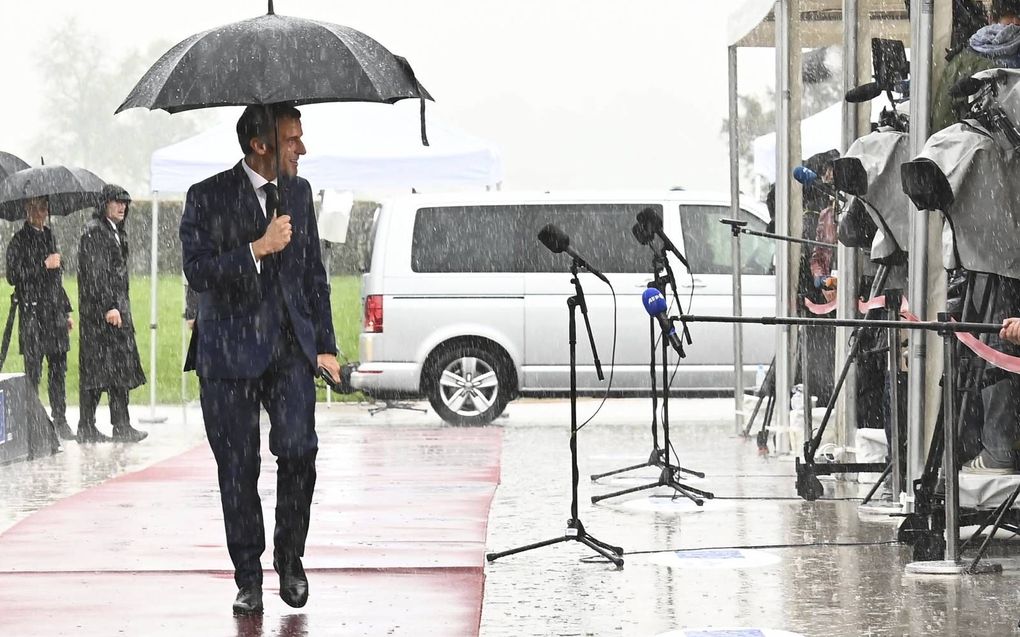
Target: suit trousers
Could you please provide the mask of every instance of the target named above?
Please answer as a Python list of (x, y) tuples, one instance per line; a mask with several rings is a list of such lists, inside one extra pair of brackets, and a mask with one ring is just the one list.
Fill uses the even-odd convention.
[(269, 449), (277, 458), (277, 499), (275, 513), (274, 556), (303, 557), (309, 523), (311, 502), (316, 478), (315, 463), (317, 440), (314, 425), (315, 392), (312, 366), (285, 323), (268, 367), (260, 377), (251, 379), (200, 378), (200, 394), (206, 433), (217, 464), (228, 551), (235, 569), (235, 582), (240, 587), (262, 583), (260, 558), (265, 549), (265, 533), (261, 502), (257, 488), (261, 465), (260, 406), (265, 408), (270, 419)]
[(45, 354), (33, 352), (23, 356), (25, 371), (30, 382), (37, 392), (41, 379), (43, 361), (44, 357), (48, 363), (48, 393), (53, 421), (66, 423), (66, 394), (65, 381), (67, 366), (67, 353), (63, 352)]
[(79, 427), (83, 424), (94, 427), (96, 413), (101, 396), (104, 391), (108, 394), (111, 424), (114, 430), (130, 425), (130, 420), (128, 408), (129, 400), (129, 390), (125, 387), (113, 387), (104, 389), (95, 389), (81, 388), (79, 394), (80, 408)]

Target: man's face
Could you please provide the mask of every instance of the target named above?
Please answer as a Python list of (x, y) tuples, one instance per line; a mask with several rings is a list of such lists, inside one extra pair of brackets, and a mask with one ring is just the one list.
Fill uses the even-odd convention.
[(298, 163), (300, 156), (306, 154), (306, 149), (302, 139), (303, 132), (300, 119), (288, 117), (279, 117), (277, 122), (280, 151), (279, 156), (279, 169), (282, 174), (288, 177), (295, 177), (298, 173)]
[(124, 220), (127, 207), (126, 202), (120, 201), (108, 201), (105, 205), (105, 213), (107, 218), (114, 223), (119, 223)]
[(48, 216), (48, 200), (44, 197), (39, 197), (26, 200), (24, 206), (26, 213), (26, 218), (29, 224), (38, 228), (42, 228), (45, 223)]

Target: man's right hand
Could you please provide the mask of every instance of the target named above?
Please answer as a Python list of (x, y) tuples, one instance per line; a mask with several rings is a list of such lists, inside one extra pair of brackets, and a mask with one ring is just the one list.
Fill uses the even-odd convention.
[(118, 309), (110, 309), (105, 315), (105, 321), (114, 327), (120, 328), (122, 324), (122, 318), (120, 313)]
[(1013, 317), (1005, 319), (1001, 330), (1000, 331), (1000, 338), (1015, 344), (1020, 344), (1020, 318)]
[(252, 250), (256, 258), (261, 261), (265, 256), (282, 251), (290, 242), (292, 233), (291, 216), (274, 214), (264, 235), (252, 244)]
[(56, 269), (60, 268), (61, 264), (61, 259), (60, 254), (56, 253), (48, 255), (44, 262), (45, 267), (48, 269)]

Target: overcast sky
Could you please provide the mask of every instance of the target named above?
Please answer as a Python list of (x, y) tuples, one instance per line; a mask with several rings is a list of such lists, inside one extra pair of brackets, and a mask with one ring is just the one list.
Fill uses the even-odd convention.
[[(726, 140), (718, 133), (726, 111), (726, 14), (739, 4), (738, 0), (388, 0), (345, 2), (340, 0), (276, 0), (275, 12), (342, 24), (361, 30), (412, 62), (418, 76), (437, 100), (437, 111), (452, 124), (494, 143), (503, 155), (507, 189), (610, 189), (683, 187), (723, 191), (727, 190)], [(33, 51), (45, 44), (54, 24), (74, 16), (84, 30), (95, 32), (117, 57), (158, 40), (174, 43), (198, 31), (265, 13), (265, 0), (176, 0), (164, 3), (134, 0), (1, 0), (0, 45), (5, 90), (0, 105), (0, 147), (35, 163), (33, 143), (43, 122), (35, 115), (42, 101)], [(772, 82), (771, 51), (742, 55), (742, 90), (759, 90)], [(306, 131), (306, 137), (314, 148), (314, 131)]]

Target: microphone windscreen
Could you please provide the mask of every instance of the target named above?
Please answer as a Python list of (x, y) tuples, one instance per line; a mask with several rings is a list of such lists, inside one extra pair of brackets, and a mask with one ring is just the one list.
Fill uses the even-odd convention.
[(882, 89), (876, 82), (872, 82), (853, 88), (846, 92), (845, 97), (845, 101), (852, 103), (861, 103), (870, 101), (881, 95)]
[(643, 226), (649, 233), (654, 234), (660, 232), (663, 227), (663, 220), (660, 214), (654, 209), (649, 207), (642, 210), (636, 216), (636, 221)]
[(635, 223), (632, 227), (632, 233), (636, 240), (642, 245), (648, 245), (653, 240), (654, 234), (647, 229), (643, 223)]
[(642, 302), (648, 314), (654, 316), (660, 314), (666, 313), (668, 308), (666, 300), (660, 292), (654, 288), (646, 288), (642, 295)]
[(552, 253), (561, 253), (569, 247), (569, 237), (560, 229), (554, 224), (548, 224), (542, 228), (538, 234), (538, 238)]
[(793, 176), (796, 181), (804, 185), (810, 185), (818, 179), (818, 175), (812, 170), (804, 166), (796, 166), (793, 171)]
[(970, 77), (966, 77), (958, 81), (950, 88), (949, 93), (950, 97), (958, 99), (971, 96), (979, 91), (985, 83), (981, 80)]

